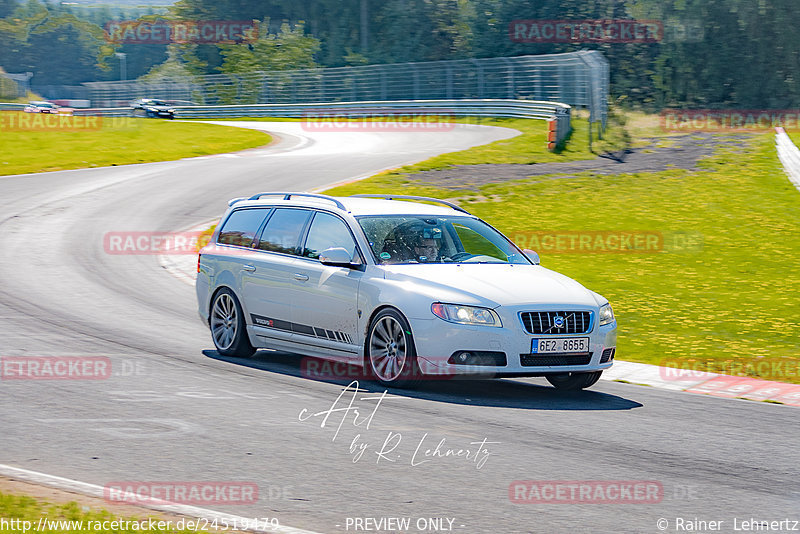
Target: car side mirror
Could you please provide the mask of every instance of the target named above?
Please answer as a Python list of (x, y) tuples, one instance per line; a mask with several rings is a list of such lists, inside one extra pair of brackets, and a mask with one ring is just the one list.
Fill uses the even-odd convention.
[(342, 247), (331, 247), (320, 253), (319, 260), (324, 265), (339, 267), (356, 268), (360, 267), (362, 263), (354, 263), (350, 253)]
[(538, 265), (540, 264), (540, 259), (538, 253), (532, 250), (528, 249), (524, 249), (523, 252), (525, 255), (533, 264)]

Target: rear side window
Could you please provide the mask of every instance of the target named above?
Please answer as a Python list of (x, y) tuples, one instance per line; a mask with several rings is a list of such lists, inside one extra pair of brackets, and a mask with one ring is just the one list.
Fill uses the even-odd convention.
[(229, 216), (219, 234), (218, 243), (248, 247), (251, 247), (258, 231), (269, 210), (268, 208), (255, 208), (253, 209), (244, 209), (236, 210)]
[(262, 250), (292, 254), (296, 254), (300, 237), (304, 229), (311, 212), (307, 210), (291, 209), (276, 209), (274, 214), (270, 218), (265, 227), (259, 240), (258, 248)]
[(315, 217), (310, 228), (303, 253), (305, 257), (317, 259), (322, 251), (331, 247), (341, 247), (348, 251), (352, 260), (354, 255), (356, 246), (352, 236), (345, 223), (337, 217), (326, 213), (318, 212)]

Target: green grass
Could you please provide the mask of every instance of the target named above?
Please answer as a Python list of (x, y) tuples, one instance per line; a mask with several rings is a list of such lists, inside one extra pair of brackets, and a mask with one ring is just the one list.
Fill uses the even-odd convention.
[[(434, 157), (418, 164), (410, 165), (385, 173), (392, 176), (428, 170), (446, 168), (455, 165), (466, 165), (489, 163), (527, 164), (590, 159), (600, 152), (618, 150), (626, 145), (625, 129), (620, 125), (614, 123), (604, 135), (604, 140), (596, 140), (590, 152), (588, 142), (588, 121), (576, 115), (572, 121), (573, 130), (566, 146), (554, 152), (547, 149), (547, 124), (544, 120), (522, 119), (496, 119), (475, 117), (447, 118), (442, 120), (458, 125), (463, 124), (472, 124), (503, 127), (518, 130), (521, 134), (513, 138)], [(217, 120), (301, 122), (306, 120), (299, 118), (264, 118), (242, 117), (233, 119), (212, 119)], [(337, 119), (337, 122), (361, 122), (365, 119)], [(371, 118), (366, 122), (382, 122), (381, 118)]]
[[(71, 529), (68, 524), (48, 524), (51, 528), (42, 530), (53, 533), (84, 532), (106, 532), (140, 534), (148, 530), (129, 528), (93, 528), (97, 526), (104, 526), (102, 522), (119, 520), (126, 521), (147, 521), (148, 518), (119, 517), (106, 510), (93, 510), (73, 502), (62, 504), (52, 504), (42, 499), (21, 495), (17, 495), (0, 492), (0, 517), (7, 522), (14, 520), (28, 521), (30, 524), (9, 523), (3, 530), (7, 532), (23, 532), (26, 526), (28, 532), (34, 532), (41, 518), (45, 518), (49, 521), (83, 521), (82, 529), (73, 528), (77, 526), (74, 522)], [(169, 530), (162, 529), (151, 532), (178, 532), (189, 533), (195, 530), (177, 530), (173, 528)], [(124, 527), (135, 527), (131, 524), (114, 525)], [(105, 523), (108, 527), (113, 526), (109, 523)], [(154, 518), (154, 521), (165, 520)], [(173, 518), (173, 526), (177, 520)], [(10, 528), (18, 525), (18, 528)]]
[[(413, 178), (414, 173), (431, 170), (439, 170), (458, 165), (497, 164), (529, 164), (592, 159), (597, 155), (589, 150), (588, 141), (588, 122), (583, 119), (573, 119), (572, 123), (573, 129), (568, 141), (563, 148), (555, 152), (548, 150), (546, 141), (547, 125), (545, 121), (528, 119), (486, 119), (478, 123), (483, 125), (504, 127), (519, 130), (521, 134), (512, 138), (433, 157), (422, 162), (382, 172), (366, 181), (352, 186), (347, 185), (335, 188), (338, 194), (353, 194), (365, 192), (364, 187), (385, 187), (375, 192), (388, 192), (410, 194), (409, 190), (413, 189), (415, 194), (423, 194), (433, 196), (442, 194), (438, 189), (428, 187)], [(609, 137), (615, 141), (619, 139), (619, 135), (611, 133)], [(476, 119), (468, 119), (465, 121), (475, 123)], [(607, 142), (607, 146), (612, 146), (612, 142)]]
[[(744, 374), (772, 380), (800, 383), (800, 320), (800, 194), (787, 179), (776, 156), (773, 134), (752, 135), (746, 149), (721, 149), (701, 163), (703, 171), (670, 170), (665, 172), (607, 176), (584, 173), (575, 178), (553, 179), (542, 177), (482, 186), (460, 203), (522, 245), (532, 232), (617, 230), (701, 234), (703, 247), (680, 250), (671, 246), (654, 253), (620, 254), (605, 253), (557, 254), (540, 250), (543, 265), (574, 278), (611, 300), (619, 321), (618, 359), (662, 365), (678, 361), (678, 366), (722, 372), (736, 364)], [(439, 189), (398, 173), (390, 173), (335, 188), (326, 192), (335, 195), (370, 193), (421, 194), (445, 199), (456, 195), (452, 191)], [(415, 169), (437, 168), (450, 161), (490, 162), (521, 157), (518, 152), (504, 159), (494, 148), (480, 147), (469, 156), (464, 153), (441, 156), (411, 167)], [(764, 372), (744, 365), (761, 361), (779, 362), (790, 365), (776, 372)]]
[(0, 175), (5, 175), (161, 161), (241, 150), (266, 144), (271, 141), (271, 136), (262, 132), (220, 125), (187, 123), (159, 120), (123, 118), (105, 118), (98, 128), (77, 129), (57, 128), (41, 131), (23, 128), (9, 128), (8, 117), (4, 111), (4, 127), (0, 127)]
[(595, 156), (588, 148), (588, 122), (581, 119), (572, 120), (573, 128), (569, 143), (560, 151), (552, 152), (547, 149), (547, 123), (541, 120), (521, 119), (492, 119), (480, 121), (481, 125), (504, 127), (520, 131), (521, 135), (508, 139), (460, 151), (439, 155), (419, 163), (402, 167), (384, 174), (391, 177), (422, 171), (447, 168), (456, 165), (471, 165), (488, 163), (495, 164), (528, 164), (589, 159)]

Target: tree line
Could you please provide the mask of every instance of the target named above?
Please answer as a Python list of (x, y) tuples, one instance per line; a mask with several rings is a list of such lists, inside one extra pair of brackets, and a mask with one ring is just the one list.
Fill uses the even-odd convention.
[[(666, 107), (699, 108), (789, 108), (800, 103), (800, 13), (794, 0), (305, 0), (180, 0), (166, 10), (133, 11), (122, 8), (92, 11), (32, 0), (0, 0), (0, 66), (8, 72), (34, 72), (34, 84), (74, 84), (85, 81), (120, 79), (118, 51), (126, 54), (128, 78), (163, 76), (178, 72), (191, 75), (438, 60), (557, 53), (585, 49), (599, 49), (611, 63), (611, 94), (624, 106), (658, 110)], [(221, 44), (117, 44), (104, 39), (104, 24), (127, 17), (149, 20), (256, 20), (262, 29), (256, 41)], [(522, 42), (508, 31), (515, 21), (548, 21), (627, 20), (657, 21), (661, 29), (658, 39), (645, 42)]]

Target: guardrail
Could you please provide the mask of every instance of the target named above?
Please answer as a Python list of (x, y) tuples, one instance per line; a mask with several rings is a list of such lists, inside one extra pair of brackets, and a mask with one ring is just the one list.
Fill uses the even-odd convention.
[(776, 145), (778, 156), (783, 165), (786, 172), (790, 180), (799, 191), (800, 189), (800, 150), (792, 141), (783, 128), (777, 126), (776, 131)]
[[(547, 143), (550, 150), (554, 149), (565, 141), (571, 130), (571, 106), (556, 102), (524, 100), (488, 99), (467, 99), (463, 100), (424, 100), (283, 104), (224, 105), (220, 106), (174, 106), (176, 118), (282, 117), (307, 118), (311, 121), (320, 119), (353, 118), (387, 115), (400, 117), (404, 114), (464, 117), (490, 117), (540, 119), (548, 121)], [(74, 109), (74, 115), (127, 116), (131, 114), (131, 108)], [(25, 105), (0, 103), (0, 109), (21, 109)]]
[(378, 116), (382, 113), (390, 115), (402, 115), (404, 111), (419, 115), (424, 114), (463, 117), (469, 116), (538, 119), (555, 121), (554, 133), (548, 141), (551, 149), (563, 142), (569, 134), (571, 127), (571, 107), (563, 103), (538, 101), (494, 99), (469, 99), (465, 100), (424, 100), (349, 102), (302, 104), (266, 104), (211, 106), (175, 106), (177, 118), (262, 117), (285, 117), (308, 118), (312, 121), (316, 116), (333, 117), (354, 118), (369, 116)]

